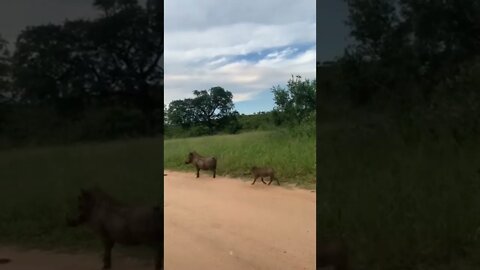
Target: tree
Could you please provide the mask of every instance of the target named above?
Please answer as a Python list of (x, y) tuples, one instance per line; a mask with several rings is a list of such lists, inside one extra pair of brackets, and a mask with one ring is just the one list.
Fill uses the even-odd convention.
[(300, 123), (308, 118), (311, 113), (315, 111), (316, 107), (316, 81), (307, 79), (302, 80), (302, 76), (298, 75), (292, 77), (287, 84), (287, 89), (279, 86), (272, 87), (272, 91), (274, 95), (275, 106), (274, 111), (275, 123), (280, 124), (283, 122), (293, 122)]
[(77, 21), (68, 21), (63, 25), (45, 25), (30, 27), (22, 31), (17, 40), (15, 53), (13, 57), (15, 88), (22, 103), (50, 105), (54, 105), (62, 116), (81, 113), (89, 101), (88, 95), (94, 94), (100, 82), (95, 75), (95, 67), (92, 59), (95, 55), (95, 51), (89, 36), (92, 24), (87, 21), (79, 20)]
[(163, 69), (160, 64), (163, 54), (163, 25), (158, 20), (160, 8), (153, 1), (148, 9), (140, 6), (136, 0), (97, 0), (94, 5), (105, 10), (106, 16), (92, 21), (79, 20), (66, 22), (62, 25), (44, 25), (26, 28), (19, 36), (14, 57), (14, 66), (16, 86), (22, 97), (23, 102), (56, 106), (61, 115), (78, 114), (88, 106), (123, 106), (141, 111), (145, 120), (143, 134), (152, 134), (159, 119), (156, 116), (161, 109), (163, 85)]
[(164, 105), (163, 118), (163, 122), (164, 126), (168, 125), (169, 124), (169, 120), (167, 114), (168, 111), (167, 106), (165, 103)]
[(16, 81), (16, 88), (20, 93), (23, 100), (30, 103), (45, 102), (52, 103), (63, 96), (65, 92), (63, 87), (68, 79), (69, 72), (72, 67), (69, 64), (70, 51), (66, 45), (66, 40), (61, 26), (49, 24), (41, 26), (29, 27), (21, 32), (17, 40), (15, 53), (13, 58), (14, 62), (14, 73)]
[(351, 29), (351, 35), (356, 42), (346, 50), (343, 63), (346, 76), (345, 80), (351, 82), (352, 97), (356, 97), (363, 105), (369, 103), (374, 97), (383, 99), (387, 98), (397, 103), (409, 103), (413, 105), (419, 103), (430, 104), (435, 87), (445, 81), (454, 79), (461, 69), (464, 63), (474, 58), (480, 54), (478, 48), (480, 41), (477, 34), (480, 30), (480, 6), (476, 0), (457, 1), (453, 0), (439, 1), (391, 0), (375, 0), (371, 1), (357, 0), (346, 0), (349, 8), (349, 17), (347, 23)]
[(168, 119), (172, 124), (179, 125), (185, 128), (189, 128), (196, 125), (205, 126), (212, 134), (215, 130), (219, 130), (225, 128), (230, 124), (233, 131), (235, 129), (234, 124), (237, 120), (238, 112), (234, 111), (233, 96), (231, 92), (227, 91), (221, 87), (217, 86), (218, 87), (213, 87), (209, 90), (193, 90), (194, 98), (181, 100), (172, 101), (169, 105), (168, 112)]
[(10, 98), (11, 94), (12, 87), (11, 70), (11, 62), (10, 53), (8, 49), (8, 42), (0, 36), (0, 101), (4, 101)]
[(185, 129), (191, 127), (195, 122), (193, 108), (191, 103), (191, 99), (186, 99), (182, 100), (176, 100), (171, 102), (168, 107), (167, 112), (168, 123), (174, 125), (178, 125)]
[(95, 0), (93, 5), (98, 9), (103, 11), (105, 16), (107, 17), (112, 16), (121, 11), (129, 8), (138, 6), (138, 1), (134, 0)]
[(160, 62), (163, 56), (163, 34), (160, 30), (157, 20), (151, 20), (149, 12), (155, 12), (155, 9), (146, 10), (137, 5), (125, 4), (123, 8), (112, 15), (102, 18), (95, 22), (95, 30), (92, 34), (95, 46), (98, 50), (99, 54), (95, 64), (102, 81), (107, 82), (110, 87), (102, 89), (104, 96), (115, 96), (124, 102), (132, 104), (141, 110), (147, 120), (146, 131), (152, 130), (155, 124), (154, 117), (154, 112), (159, 109), (162, 103), (161, 94), (163, 87), (163, 69)]
[(159, 32), (163, 31), (164, 19), (164, 5), (163, 0), (147, 0), (147, 11), (152, 24), (157, 30)]
[(393, 31), (394, 24), (397, 24), (397, 19), (393, 0), (374, 0), (370, 1), (358, 0), (348, 0), (349, 15), (347, 23), (351, 29), (351, 35), (359, 42), (358, 49), (361, 49), (366, 55), (372, 59), (377, 59), (381, 56), (385, 47), (388, 42), (388, 37)]
[(195, 117), (198, 122), (208, 127), (210, 131), (213, 131), (214, 127), (224, 118), (231, 116), (234, 106), (232, 101), (233, 97), (232, 93), (223, 89), (223, 88), (218, 86), (210, 89), (209, 91), (205, 90), (197, 90), (193, 91), (195, 98), (192, 99), (192, 105), (194, 109)]

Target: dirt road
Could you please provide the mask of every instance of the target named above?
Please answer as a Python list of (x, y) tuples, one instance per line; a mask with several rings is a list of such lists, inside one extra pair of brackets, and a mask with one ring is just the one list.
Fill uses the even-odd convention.
[(201, 173), (200, 178), (196, 180), (194, 172), (182, 173), (169, 171), (165, 177), (165, 268), (177, 270), (206, 269), (241, 270), (249, 269), (268, 270), (290, 270), (315, 269), (316, 235), (315, 207), (316, 194), (307, 190), (289, 189), (273, 185), (267, 186), (258, 181), (253, 186), (248, 182), (218, 177), (214, 180), (209, 173)]
[[(205, 173), (198, 179), (194, 179), (194, 173), (182, 173), (169, 171), (165, 177), (165, 269), (170, 270), (214, 269), (231, 270), (298, 270), (315, 268), (315, 238), (316, 234), (315, 217), (315, 193), (303, 190), (264, 185), (259, 181), (253, 186), (248, 182), (218, 177), (214, 180)], [(0, 264), (0, 269), (11, 270), (92, 270), (101, 268), (101, 253), (85, 254), (65, 254), (34, 250), (27, 251), (9, 247), (0, 247), (0, 258), (9, 258), (13, 260), (8, 264)], [(126, 258), (114, 249), (113, 256), (113, 270), (136, 269), (153, 269), (153, 262)]]
[[(36, 250), (25, 250), (12, 247), (0, 247), (0, 258), (9, 258), (13, 261), (7, 264), (0, 264), (0, 269), (5, 270), (97, 270), (102, 268), (100, 253), (96, 254), (72, 254), (58, 253)], [(154, 269), (153, 262), (146, 261), (142, 261), (135, 259), (122, 257), (118, 252), (113, 252), (112, 257), (113, 270), (130, 270), (134, 269), (139, 270), (150, 270)]]

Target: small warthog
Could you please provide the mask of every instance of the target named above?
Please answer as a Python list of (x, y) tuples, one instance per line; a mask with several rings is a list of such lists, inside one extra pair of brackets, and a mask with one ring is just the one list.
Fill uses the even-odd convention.
[(321, 242), (317, 248), (318, 263), (319, 263), (318, 267), (322, 268), (333, 267), (334, 270), (349, 270), (348, 254), (346, 245), (343, 241), (337, 240), (332, 240), (334, 241)]
[(251, 172), (254, 177), (254, 182), (253, 180), (252, 185), (255, 184), (256, 181), (259, 176), (264, 184), (268, 184), (262, 179), (265, 177), (270, 177), (270, 181), (269, 181), (268, 185), (270, 185), (274, 179), (276, 180), (278, 185), (280, 185), (279, 181), (275, 176), (275, 172), (272, 168), (264, 167), (257, 167), (255, 166), (251, 168)]
[(67, 217), (67, 225), (72, 227), (84, 224), (88, 225), (93, 231), (99, 235), (103, 243), (104, 248), (103, 261), (103, 269), (111, 269), (111, 252), (115, 243), (119, 243), (125, 245), (130, 246), (143, 244), (152, 247), (156, 250), (155, 265), (155, 270), (163, 270), (163, 209), (159, 207), (151, 207), (129, 206), (119, 202), (100, 189), (97, 187), (85, 190), (81, 189), (81, 193), (78, 197), (78, 215), (75, 219)]
[(193, 164), (196, 168), (197, 172), (197, 176), (195, 177), (199, 178), (199, 171), (202, 170), (212, 170), (213, 172), (213, 178), (217, 177), (216, 176), (217, 159), (214, 157), (206, 157), (202, 156), (196, 152), (195, 151), (188, 153), (187, 159), (184, 164)]
[(7, 258), (0, 258), (0, 264), (6, 264), (11, 262), (11, 260)]

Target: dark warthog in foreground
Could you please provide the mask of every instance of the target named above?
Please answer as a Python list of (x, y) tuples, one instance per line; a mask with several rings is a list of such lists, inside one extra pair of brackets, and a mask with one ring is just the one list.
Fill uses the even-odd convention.
[(197, 173), (197, 179), (199, 176), (199, 172), (201, 169), (204, 170), (212, 170), (213, 172), (213, 178), (217, 177), (216, 176), (216, 173), (217, 161), (215, 157), (206, 157), (202, 156), (196, 152), (195, 151), (188, 153), (187, 159), (184, 164), (192, 164), (196, 167)]
[(92, 230), (100, 236), (104, 246), (103, 265), (103, 269), (111, 269), (111, 252), (115, 242), (129, 246), (141, 244), (151, 246), (156, 250), (155, 265), (156, 270), (163, 269), (163, 209), (159, 207), (137, 207), (124, 205), (108, 195), (102, 190), (98, 188), (93, 188), (86, 190), (82, 190), (78, 198), (78, 216), (75, 218), (67, 218), (67, 225), (72, 227), (84, 224), (88, 225)]
[(320, 243), (317, 249), (317, 256), (319, 264), (318, 267), (322, 268), (333, 267), (334, 270), (349, 270), (348, 259), (348, 254), (346, 245), (343, 241), (335, 240), (336, 241), (331, 241)]
[(269, 181), (268, 185), (270, 185), (274, 178), (276, 180), (278, 185), (280, 185), (279, 181), (278, 180), (275, 176), (275, 172), (272, 168), (264, 167), (257, 167), (255, 166), (251, 168), (251, 172), (254, 177), (254, 182), (253, 180), (252, 185), (255, 184), (256, 181), (259, 176), (264, 184), (268, 184), (262, 179), (265, 177), (270, 177), (270, 181)]
[(6, 264), (11, 262), (11, 260), (7, 258), (0, 258), (0, 264)]

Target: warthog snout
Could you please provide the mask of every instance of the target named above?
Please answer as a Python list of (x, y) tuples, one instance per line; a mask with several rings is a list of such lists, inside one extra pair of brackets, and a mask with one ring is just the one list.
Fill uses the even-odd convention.
[(193, 158), (193, 154), (191, 151), (188, 155), (186, 161), (185, 159), (185, 164), (190, 164), (192, 162)]

